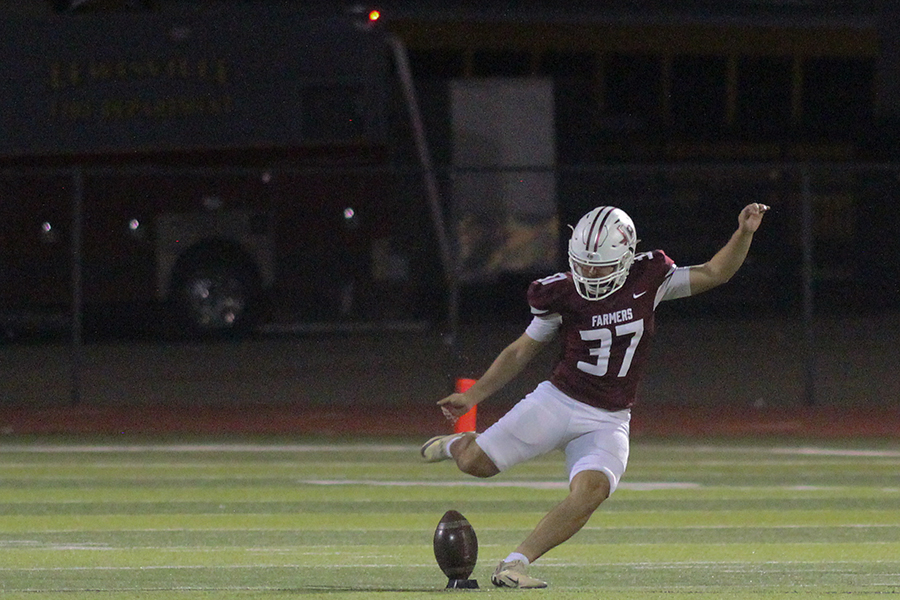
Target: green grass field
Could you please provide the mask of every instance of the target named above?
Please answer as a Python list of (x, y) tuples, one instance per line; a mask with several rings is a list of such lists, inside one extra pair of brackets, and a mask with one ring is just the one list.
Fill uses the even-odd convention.
[[(300, 439), (166, 441), (145, 439), (62, 440), (6, 437), (0, 444), (0, 594), (3, 600), (139, 598), (143, 599), (432, 598), (434, 593), (472, 595), (527, 594), (557, 599), (652, 598), (664, 599), (874, 597), (900, 593), (900, 444), (889, 442), (634, 440), (630, 467), (621, 487), (576, 537), (535, 563), (532, 573), (551, 582), (548, 590), (495, 590), (488, 581), (491, 570), (565, 493), (561, 455), (544, 458), (487, 481), (464, 477), (449, 463), (428, 465), (418, 462), (417, 440), (388, 440), (349, 444)], [(450, 508), (461, 511), (475, 527), (479, 541), (479, 562), (474, 573), (482, 588), (475, 591), (444, 591), (446, 580), (434, 560), (431, 537), (442, 514)]]

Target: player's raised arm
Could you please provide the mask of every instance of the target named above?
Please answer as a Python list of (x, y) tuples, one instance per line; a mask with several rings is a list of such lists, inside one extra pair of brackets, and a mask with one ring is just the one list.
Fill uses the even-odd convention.
[(707, 291), (730, 280), (742, 265), (748, 253), (754, 234), (760, 226), (764, 214), (769, 208), (766, 204), (752, 203), (742, 209), (738, 218), (739, 226), (724, 247), (719, 250), (710, 260), (703, 264), (690, 267), (689, 274), (691, 293), (693, 295)]

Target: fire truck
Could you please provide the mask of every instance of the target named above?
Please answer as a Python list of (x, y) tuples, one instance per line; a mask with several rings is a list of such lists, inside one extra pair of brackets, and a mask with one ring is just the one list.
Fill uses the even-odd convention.
[(283, 314), (303, 319), (379, 318), (407, 308), (421, 279), (410, 274), (419, 241), (408, 236), (421, 208), (403, 196), (390, 169), (389, 119), (391, 58), (385, 36), (369, 13), (310, 16), (295, 6), (225, 3), (166, 10), (4, 17), (0, 25), (0, 54), (5, 76), (0, 92), (0, 308), (6, 324), (70, 318), (82, 307), (109, 315), (143, 306), (165, 309), (164, 320), (197, 334), (236, 332)]

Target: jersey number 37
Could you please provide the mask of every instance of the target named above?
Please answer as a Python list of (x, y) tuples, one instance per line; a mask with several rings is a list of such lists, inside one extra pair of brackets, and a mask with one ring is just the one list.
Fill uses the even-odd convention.
[(576, 366), (581, 370), (592, 375), (603, 376), (608, 374), (613, 338), (618, 337), (631, 336), (629, 344), (624, 354), (618, 373), (618, 377), (625, 377), (629, 370), (636, 350), (643, 334), (644, 328), (643, 318), (639, 320), (619, 325), (614, 328), (600, 328), (580, 331), (581, 339), (590, 343), (599, 341), (599, 345), (591, 344), (590, 355), (596, 358), (594, 362), (579, 361)]

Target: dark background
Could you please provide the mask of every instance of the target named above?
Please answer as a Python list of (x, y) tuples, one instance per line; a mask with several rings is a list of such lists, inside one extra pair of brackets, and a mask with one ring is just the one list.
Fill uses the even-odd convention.
[[(657, 361), (645, 385), (642, 401), (650, 405), (731, 405), (760, 410), (808, 405), (893, 406), (896, 402), (896, 314), (900, 301), (897, 124), (900, 111), (900, 20), (892, 2), (745, 1), (741, 2), (569, 2), (564, 9), (543, 3), (384, 2), (380, 26), (403, 39), (408, 50), (429, 143), (442, 186), (452, 174), (447, 86), (455, 78), (550, 76), (556, 88), (557, 181), (561, 247), (568, 237), (566, 225), (597, 204), (618, 203), (634, 217), (643, 249), (664, 248), (680, 265), (702, 262), (724, 243), (735, 228), (738, 211), (748, 202), (761, 201), (772, 206), (743, 270), (726, 286), (707, 295), (661, 306)], [(459, 327), (449, 332), (448, 297), (429, 213), (422, 206), (412, 211), (405, 239), (415, 259), (410, 284), (416, 288), (403, 312), (379, 319), (286, 320), (243, 339), (207, 343), (140, 337), (122, 340), (117, 329), (104, 329), (102, 313), (90, 322), (87, 348), (66, 346), (66, 337), (16, 338), (1, 348), (3, 406), (335, 406), (427, 406), (451, 388), (456, 376), (478, 376), (500, 349), (522, 331), (528, 320), (523, 291), (535, 273), (513, 273), (460, 289)], [(62, 20), (98, 10), (130, 15), (171, 10), (206, 10), (226, 2), (6, 2), (3, 9)], [(390, 118), (392, 165), (416, 182), (402, 188), (410, 199), (422, 196), (408, 123), (401, 109)], [(545, 375), (551, 354), (497, 401), (505, 406)], [(344, 13), (348, 6), (334, 2), (271, 2), (320, 14)], [(812, 202), (812, 248), (804, 246), (804, 203)], [(811, 278), (804, 280), (804, 259), (813, 258)]]

